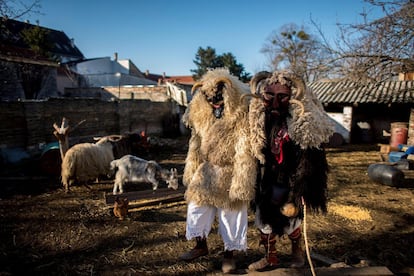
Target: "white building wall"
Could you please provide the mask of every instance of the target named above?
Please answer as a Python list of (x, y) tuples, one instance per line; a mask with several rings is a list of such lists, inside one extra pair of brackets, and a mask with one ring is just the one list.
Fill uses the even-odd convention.
[(343, 109), (343, 113), (338, 113), (328, 112), (329, 117), (335, 122), (335, 132), (341, 134), (344, 139), (345, 142), (348, 143), (350, 142), (350, 135), (352, 123), (352, 107), (344, 107)]
[(125, 74), (129, 74), (129, 69), (120, 64), (116, 61), (111, 60), (109, 57), (105, 57), (103, 58), (102, 58), (90, 60), (85, 61), (77, 64), (75, 69), (77, 73), (82, 74), (80, 75), (99, 74), (114, 74), (118, 73)]

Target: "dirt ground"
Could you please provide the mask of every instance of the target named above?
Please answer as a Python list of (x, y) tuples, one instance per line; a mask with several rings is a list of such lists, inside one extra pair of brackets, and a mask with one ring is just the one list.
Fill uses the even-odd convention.
[[(142, 208), (129, 213), (126, 220), (121, 221), (114, 217), (112, 210), (105, 202), (105, 193), (111, 193), (113, 184), (109, 181), (88, 186), (75, 186), (67, 195), (60, 185), (58, 177), (30, 176), (17, 174), (13, 177), (9, 175), (1, 177), (0, 195), (0, 275), (203, 275), (220, 271), (223, 246), (215, 224), (208, 239), (210, 254), (190, 263), (179, 261), (177, 256), (193, 247), (193, 243), (185, 240), (186, 204), (181, 201)], [(338, 262), (344, 262), (353, 266), (385, 266), (397, 275), (414, 275), (414, 178), (411, 170), (406, 176), (408, 187), (393, 187), (372, 182), (367, 175), (367, 168), (370, 164), (380, 162), (379, 147), (375, 145), (348, 145), (337, 148), (327, 148), (328, 160), (330, 165), (329, 184), (329, 206), (327, 215), (308, 214), (307, 219), (307, 236), (310, 250)], [(187, 148), (187, 138), (181, 138), (168, 146), (155, 147), (144, 157), (157, 160), (164, 167), (176, 167), (181, 177)], [(236, 254), (240, 274), (246, 273), (248, 264), (262, 257), (264, 250), (258, 246), (258, 234), (253, 224), (254, 216), (250, 213), (248, 239), (249, 250)], [(290, 245), (288, 239), (282, 238), (278, 244), (283, 267), (288, 262)], [(126, 188), (128, 192), (143, 189), (150, 189), (150, 185), (129, 184)], [(319, 267), (329, 265), (315, 259), (312, 265)]]

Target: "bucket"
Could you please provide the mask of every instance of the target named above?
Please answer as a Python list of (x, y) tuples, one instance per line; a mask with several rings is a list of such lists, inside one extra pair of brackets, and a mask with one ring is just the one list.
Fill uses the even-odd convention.
[(398, 145), (407, 143), (408, 125), (407, 123), (403, 122), (394, 122), (396, 123), (391, 123), (391, 130), (390, 145), (394, 147), (398, 147)]

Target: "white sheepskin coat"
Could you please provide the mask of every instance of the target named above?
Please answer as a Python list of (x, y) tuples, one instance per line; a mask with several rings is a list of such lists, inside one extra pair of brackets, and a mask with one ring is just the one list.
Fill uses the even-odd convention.
[[(208, 205), (223, 208), (237, 209), (254, 198), (254, 186), (256, 178), (256, 160), (251, 151), (249, 136), (248, 111), (248, 102), (240, 96), (249, 92), (247, 87), (235, 77), (230, 74), (227, 69), (222, 69), (209, 70), (201, 79), (201, 91), (197, 91), (189, 105), (183, 118), (184, 123), (191, 128), (191, 137), (189, 143), (189, 148), (186, 160), (183, 178), (183, 183), (187, 188), (185, 195), (187, 201), (192, 201), (199, 205)], [(228, 81), (223, 89), (224, 107), (224, 115), (219, 119), (215, 118), (211, 107), (202, 92), (213, 91), (219, 79), (224, 79)]]

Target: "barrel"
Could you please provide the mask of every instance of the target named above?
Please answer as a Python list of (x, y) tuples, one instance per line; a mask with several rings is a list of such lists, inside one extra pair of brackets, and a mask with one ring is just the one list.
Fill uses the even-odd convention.
[(47, 174), (54, 175), (60, 175), (61, 171), (61, 161), (62, 163), (59, 144), (58, 142), (53, 142), (48, 144), (47, 144), (42, 153), (39, 160), (39, 166), (42, 171)]
[(405, 178), (404, 173), (400, 170), (392, 166), (385, 164), (371, 164), (368, 168), (368, 174), (369, 178), (375, 182), (386, 185), (393, 186), (398, 186), (396, 187), (403, 185)]
[(396, 123), (391, 123), (391, 130), (390, 145), (394, 147), (398, 147), (398, 145), (402, 144), (406, 144), (407, 142), (408, 127), (408, 123), (402, 122), (394, 122)]

